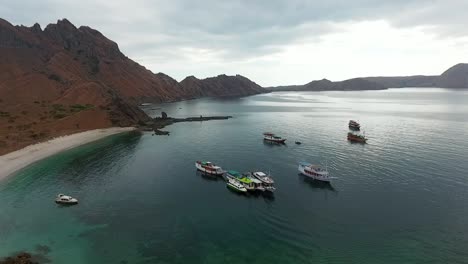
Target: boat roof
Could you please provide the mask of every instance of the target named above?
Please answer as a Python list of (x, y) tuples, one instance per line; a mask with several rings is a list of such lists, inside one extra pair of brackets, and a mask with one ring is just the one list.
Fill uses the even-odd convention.
[(238, 179), (238, 180), (245, 183), (250, 183), (253, 181), (249, 178), (245, 177), (241, 178)]
[(264, 133), (263, 134), (263, 135), (270, 136), (274, 136), (275, 134), (270, 132), (266, 132)]
[(238, 171), (232, 170), (228, 170), (227, 173), (234, 176), (240, 176), (240, 173)]
[(262, 172), (253, 172), (260, 176), (266, 176), (266, 174)]
[(257, 184), (263, 183), (261, 181), (255, 178), (250, 178), (251, 182), (253, 182)]

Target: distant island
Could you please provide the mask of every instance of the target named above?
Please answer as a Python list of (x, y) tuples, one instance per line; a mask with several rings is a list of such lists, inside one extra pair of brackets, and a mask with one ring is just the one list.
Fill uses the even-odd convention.
[(424, 87), (457, 88), (468, 88), (468, 64), (464, 63), (460, 63), (448, 69), (440, 75), (430, 76), (419, 75), (411, 76), (381, 77), (366, 77), (349, 79), (344, 81), (333, 82), (327, 79), (312, 81), (303, 85), (293, 85), (285, 86), (267, 87), (266, 89), (273, 92), (276, 91), (346, 91), (369, 90), (378, 90), (392, 88), (415, 87)]

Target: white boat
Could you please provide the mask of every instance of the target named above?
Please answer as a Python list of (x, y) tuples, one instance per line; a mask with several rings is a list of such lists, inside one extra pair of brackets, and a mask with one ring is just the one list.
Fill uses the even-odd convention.
[(212, 175), (223, 175), (224, 173), (223, 169), (221, 167), (217, 166), (211, 162), (207, 161), (197, 161), (195, 164), (196, 169), (204, 173)]
[(234, 178), (230, 177), (227, 177), (227, 187), (237, 192), (239, 192), (243, 193), (247, 192), (247, 190), (244, 186), (244, 185), (239, 182), (239, 181)]
[(268, 175), (262, 172), (253, 172), (252, 175), (260, 181), (262, 182), (262, 185), (266, 191), (274, 192), (276, 189), (274, 186), (274, 180)]
[(70, 196), (69, 196), (62, 194), (58, 194), (55, 200), (56, 203), (61, 204), (65, 204), (69, 205), (78, 204), (78, 200)]
[(264, 140), (277, 143), (283, 143), (287, 140), (283, 138), (274, 134), (269, 132), (265, 132), (264, 134), (263, 132)]
[(254, 187), (254, 190), (261, 191), (265, 191), (265, 187), (263, 185), (262, 181), (261, 181), (253, 176), (250, 172), (248, 176), (252, 183)]
[(321, 166), (303, 162), (304, 163), (300, 163), (298, 168), (299, 172), (305, 176), (306, 176), (313, 179), (322, 181), (326, 182), (330, 182), (332, 178), (332, 177), (329, 176), (327, 169)]

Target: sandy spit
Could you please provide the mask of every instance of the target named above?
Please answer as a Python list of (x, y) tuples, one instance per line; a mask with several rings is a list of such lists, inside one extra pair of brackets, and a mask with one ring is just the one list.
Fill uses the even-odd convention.
[(69, 149), (104, 138), (105, 137), (116, 134), (130, 131), (136, 129), (132, 127), (114, 127), (110, 128), (92, 130), (55, 138), (45, 142), (43, 142), (28, 146), (22, 149), (0, 156), (0, 180), (4, 179), (15, 172), (33, 163), (50, 156)]

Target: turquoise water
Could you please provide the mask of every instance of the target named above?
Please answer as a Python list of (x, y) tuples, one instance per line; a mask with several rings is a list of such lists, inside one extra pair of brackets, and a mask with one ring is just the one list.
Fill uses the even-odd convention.
[[(233, 120), (181, 123), (169, 126), (170, 136), (161, 136), (125, 134), (115, 136), (56, 155), (31, 166), (0, 183), (0, 257), (22, 250), (40, 253), (54, 263), (362, 263), (468, 263), (468, 91), (420, 88), (356, 92), (278, 93), (228, 100), (204, 99), (147, 107), (154, 116), (164, 109), (169, 115), (180, 117), (198, 115), (234, 115)], [(221, 179), (203, 177), (194, 170), (195, 160), (211, 160), (226, 169), (272, 171), (278, 191), (273, 195), (238, 195), (228, 190)], [(297, 164), (300, 160), (328, 165), (329, 173), (338, 178), (330, 185), (320, 184), (298, 175)], [(346, 141), (348, 119), (359, 119), (370, 142), (366, 145), (351, 144)], [(273, 131), (287, 138), (289, 143), (283, 146), (264, 144), (261, 133), (265, 131)], [(57, 206), (52, 200), (57, 193), (67, 193), (80, 199), (80, 204), (72, 207)], [(298, 139), (303, 145), (293, 144)]]

